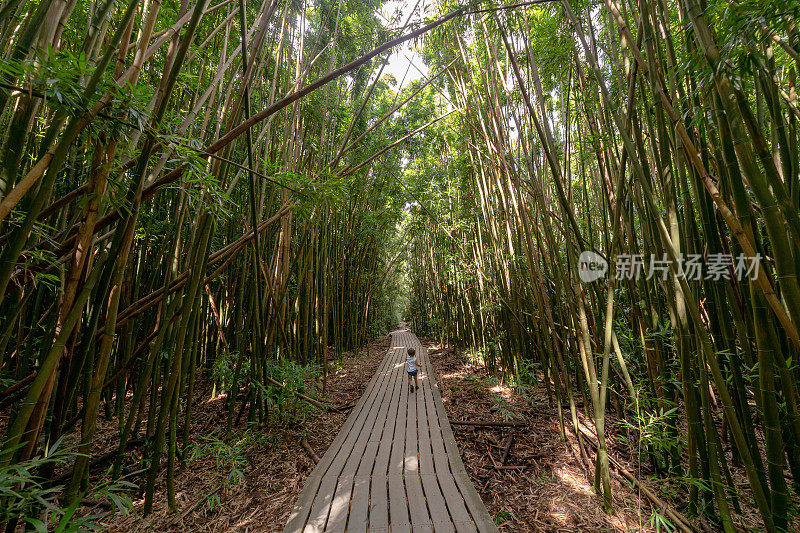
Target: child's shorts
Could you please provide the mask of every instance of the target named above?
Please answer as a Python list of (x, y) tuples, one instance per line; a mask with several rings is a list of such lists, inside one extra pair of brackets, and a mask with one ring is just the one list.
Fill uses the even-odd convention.
[(419, 371), (415, 369), (414, 371), (408, 371), (406, 372), (410, 375), (408, 376), (416, 376), (418, 372)]

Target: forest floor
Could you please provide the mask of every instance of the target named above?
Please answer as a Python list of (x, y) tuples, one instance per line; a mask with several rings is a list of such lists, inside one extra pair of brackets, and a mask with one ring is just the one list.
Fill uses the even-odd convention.
[[(502, 531), (560, 532), (587, 531), (658, 531), (663, 511), (654, 507), (649, 500), (628, 482), (622, 483), (612, 475), (613, 515), (606, 514), (592, 488), (594, 453), (590, 448), (590, 461), (581, 460), (578, 441), (568, 428), (565, 442), (559, 435), (557, 408), (548, 404), (546, 390), (541, 383), (521, 391), (505, 384), (491, 375), (480, 361), (472, 361), (461, 351), (424, 338), (420, 341), (427, 347), (450, 421), (465, 420), (481, 421), (524, 420), (529, 426), (514, 432), (513, 445), (505, 464), (523, 466), (518, 470), (498, 470), (502, 447), (509, 435), (508, 428), (476, 428), (453, 425), (454, 433), (465, 466), (488, 511)], [(647, 465), (639, 465), (626, 440), (633, 438), (610, 411), (605, 418), (610, 457), (638, 478), (650, 490), (679, 512), (685, 511), (688, 487), (678, 478), (662, 479), (653, 476)], [(763, 527), (741, 468), (732, 468), (733, 479), (740, 495), (741, 512), (733, 514), (734, 524), (741, 531), (761, 531)], [(694, 519), (691, 524), (697, 531), (717, 531), (717, 526)], [(594, 426), (579, 405), (578, 417), (586, 429)], [(723, 444), (730, 465), (732, 461), (729, 442)], [(795, 518), (791, 530), (800, 531), (800, 525)], [(564, 406), (564, 415), (569, 421), (569, 408)]]
[[(244, 431), (244, 422), (240, 423), (228, 444), (223, 444), (218, 437), (225, 427), (226, 414), (223, 400), (210, 400), (208, 392), (196, 408), (191, 430), (196, 444), (194, 458), (187, 463), (187, 467), (176, 473), (177, 514), (168, 514), (164, 479), (158, 480), (154, 511), (149, 517), (142, 517), (143, 500), (135, 500), (132, 512), (126, 516), (112, 516), (101, 523), (111, 531), (141, 532), (150, 531), (281, 531), (305, 482), (315, 465), (300, 443), (304, 437), (319, 457), (323, 455), (347, 418), (349, 411), (324, 413), (315, 409), (305, 411), (291, 423), (274, 424), (265, 429)], [(341, 365), (332, 363), (327, 382), (327, 394), (318, 398), (335, 405), (349, 406), (355, 403), (362, 394), (389, 347), (389, 335), (371, 342), (360, 354), (345, 354)]]
[[(588, 473), (580, 460), (577, 440), (569, 432), (567, 442), (560, 439), (556, 408), (547, 406), (545, 388), (529, 390), (527, 395), (522, 395), (491, 376), (481, 363), (468, 361), (461, 352), (428, 339), (420, 339), (428, 349), (430, 360), (435, 370), (445, 408), (451, 422), (461, 420), (483, 421), (524, 420), (529, 426), (514, 431), (506, 428), (477, 428), (453, 425), (453, 429), (463, 461), (472, 481), (500, 531), (562, 532), (585, 531), (654, 531), (650, 526), (651, 509), (646, 500), (641, 499), (634, 488), (612, 478), (612, 492), (614, 496), (614, 513), (608, 516), (601, 508), (602, 500), (594, 493)], [(505, 464), (509, 466), (523, 466), (520, 470), (496, 470), (495, 465), (500, 465), (501, 449), (510, 431), (514, 432), (514, 442)]]
[[(483, 364), (454, 349), (424, 338), (449, 420), (525, 420), (529, 426), (517, 430), (505, 466), (522, 466), (519, 470), (499, 469), (501, 448), (510, 434), (507, 428), (482, 429), (452, 426), (462, 458), (473, 483), (501, 532), (654, 531), (653, 516), (661, 512), (633, 487), (612, 477), (614, 513), (605, 514), (591, 484), (593, 472), (588, 461), (581, 459), (577, 439), (567, 430), (567, 441), (560, 439), (556, 407), (548, 405), (546, 392), (541, 383), (522, 391), (491, 376)], [(135, 496), (132, 512), (124, 516), (111, 513), (108, 500), (93, 504), (86, 497), (80, 515), (109, 513), (95, 522), (111, 531), (281, 531), (308, 477), (315, 465), (300, 443), (303, 437), (321, 458), (349, 415), (349, 410), (324, 412), (308, 407), (263, 429), (246, 429), (244, 419), (236, 426), (229, 442), (222, 441), (227, 415), (224, 397), (213, 398), (208, 380), (198, 379), (186, 465), (175, 473), (177, 513), (168, 513), (164, 475), (158, 479), (153, 514), (143, 518), (143, 498)], [(308, 384), (312, 393), (333, 405), (352, 406), (361, 396), (389, 347), (389, 335), (371, 342), (360, 354), (346, 354), (341, 364), (331, 364), (325, 396)], [(646, 470), (638, 467), (611, 412), (607, 421), (611, 456), (680, 510), (686, 493), (677, 484), (648, 481)], [(91, 457), (110, 456), (118, 443), (119, 425), (101, 418)], [(739, 527), (758, 529), (757, 513), (748, 505), (737, 519)], [(126, 462), (126, 472), (137, 468), (141, 445), (133, 446)], [(93, 484), (100, 480), (107, 465), (94, 467)], [(747, 481), (734, 469), (735, 484), (742, 490)], [(128, 478), (143, 487), (143, 475), (135, 473)], [(579, 407), (579, 416), (587, 428), (594, 427)]]

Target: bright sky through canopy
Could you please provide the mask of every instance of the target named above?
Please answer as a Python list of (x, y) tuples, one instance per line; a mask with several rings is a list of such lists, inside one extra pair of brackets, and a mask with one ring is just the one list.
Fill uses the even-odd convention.
[[(399, 85), (405, 77), (404, 85), (428, 75), (429, 70), (424, 63), (413, 41), (409, 41), (393, 49), (387, 65), (383, 72), (394, 75)], [(382, 15), (387, 25), (393, 28), (401, 28), (411, 14), (410, 23), (423, 21), (429, 16), (430, 0), (390, 0), (382, 5)]]

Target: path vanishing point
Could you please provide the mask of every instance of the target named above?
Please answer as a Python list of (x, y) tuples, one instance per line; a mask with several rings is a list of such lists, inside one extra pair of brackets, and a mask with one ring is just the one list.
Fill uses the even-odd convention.
[[(408, 329), (399, 329), (391, 333), (391, 346), (367, 388), (326, 453), (308, 478), (284, 529), (284, 533), (361, 532), (498, 532), (464, 469), (426, 350)], [(407, 347), (416, 348), (419, 369), (419, 389), (415, 392), (409, 391), (404, 364)]]

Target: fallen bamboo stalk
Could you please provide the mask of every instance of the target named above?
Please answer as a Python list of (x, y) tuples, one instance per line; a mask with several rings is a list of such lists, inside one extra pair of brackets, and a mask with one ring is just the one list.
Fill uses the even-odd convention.
[(321, 460), (305, 437), (303, 437), (300, 442), (301, 446), (302, 446), (309, 457), (317, 465)]
[(500, 461), (501, 465), (505, 465), (507, 459), (514, 442), (514, 434), (512, 430), (508, 436), (502, 447), (502, 452)]
[(265, 376), (266, 381), (272, 384), (291, 391), (294, 395), (308, 402), (322, 410), (327, 411), (335, 409), (311, 397), (292, 389), (290, 389), (284, 384), (274, 379), (269, 376)]
[[(639, 489), (653, 504), (664, 512), (673, 522), (679, 529), (685, 533), (694, 533), (696, 530), (685, 516), (670, 506), (666, 502), (645, 486), (630, 472), (626, 469), (617, 461), (609, 455), (609, 462), (615, 469), (614, 475), (622, 482), (626, 480)], [(596, 451), (598, 447), (594, 440), (594, 436), (579, 425), (578, 428), (580, 432), (584, 437), (586, 442), (592, 446)]]
[(485, 427), (525, 427), (528, 425), (527, 422), (517, 421), (506, 422), (494, 421), (450, 421), (450, 425), (462, 426)]

